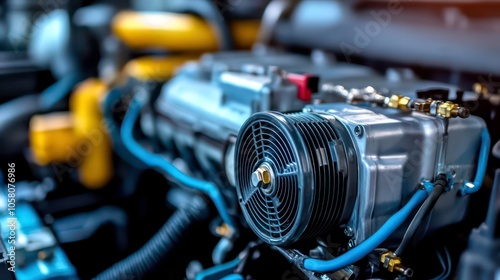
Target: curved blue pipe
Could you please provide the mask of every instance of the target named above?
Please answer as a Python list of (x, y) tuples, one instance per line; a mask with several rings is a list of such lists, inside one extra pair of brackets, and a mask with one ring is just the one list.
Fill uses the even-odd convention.
[[(225, 279), (225, 277), (230, 277), (228, 276), (235, 277), (231, 275), (239, 275), (237, 274), (233, 274), (234, 269), (238, 266), (240, 262), (240, 258), (235, 258), (235, 259), (229, 262), (212, 267), (200, 272), (196, 276), (195, 280), (214, 280)], [(237, 278), (228, 278), (234, 280), (239, 279)], [(244, 278), (239, 278), (242, 279)]]
[(219, 190), (216, 186), (209, 182), (190, 177), (182, 172), (160, 155), (152, 153), (136, 142), (133, 136), (133, 129), (136, 121), (139, 117), (144, 102), (135, 97), (131, 102), (122, 124), (121, 133), (122, 140), (125, 146), (132, 154), (151, 168), (156, 168), (165, 172), (186, 187), (198, 190), (208, 195), (214, 203), (223, 221), (229, 226), (234, 229), (235, 225), (227, 210), (227, 207)]
[(388, 219), (380, 229), (362, 243), (338, 257), (330, 260), (321, 260), (309, 258), (306, 258), (303, 263), (303, 267), (308, 270), (325, 273), (326, 272), (335, 271), (350, 265), (362, 259), (363, 258), (375, 249), (393, 233), (409, 216), (413, 210), (427, 198), (428, 194), (427, 190), (417, 190), (408, 203), (401, 209)]
[(239, 274), (233, 274), (229, 275), (225, 277), (221, 278), (221, 280), (244, 280), (243, 276)]
[(473, 183), (466, 180), (461, 190), (461, 195), (468, 195), (477, 192), (481, 187), (485, 176), (491, 144), (490, 135), (487, 128), (484, 128), (481, 133), (481, 143), (478, 161), (478, 165), (474, 181)]
[(212, 259), (214, 263), (215, 264), (219, 264), (223, 262), (228, 252), (232, 250), (233, 246), (233, 244), (231, 240), (227, 238), (221, 238), (220, 240), (215, 247), (212, 253)]
[(68, 95), (68, 93), (72, 90), (75, 85), (83, 79), (83, 75), (76, 73), (68, 73), (62, 78), (50, 86), (45, 89), (40, 95), (40, 106), (42, 110), (47, 110), (51, 108)]
[(104, 99), (103, 106), (104, 118), (106, 121), (107, 126), (114, 149), (120, 158), (130, 164), (134, 167), (140, 170), (144, 169), (144, 163), (138, 160), (128, 151), (123, 142), (120, 133), (120, 128), (119, 124), (115, 121), (113, 111), (114, 107), (114, 103), (119, 100), (123, 97), (123, 90), (120, 88), (112, 88), (108, 93)]

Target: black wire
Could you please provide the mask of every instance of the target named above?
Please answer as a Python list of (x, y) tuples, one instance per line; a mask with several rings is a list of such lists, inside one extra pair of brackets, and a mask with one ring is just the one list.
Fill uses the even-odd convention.
[(165, 265), (165, 260), (173, 255), (180, 245), (183, 238), (194, 226), (208, 219), (209, 213), (207, 204), (203, 198), (195, 196), (187, 207), (178, 209), (155, 235), (142, 247), (137, 251), (123, 260), (115, 264), (95, 277), (94, 279), (99, 280), (132, 279), (143, 279), (162, 265)]
[(489, 237), (493, 239), (500, 238), (500, 169), (496, 170), (494, 182), (492, 188), (489, 205), (486, 221), (485, 223), (487, 227)]
[[(490, 236), (494, 238), (500, 238), (500, 169), (497, 169), (495, 175), (494, 181), (492, 187), (492, 189), (489, 206), (486, 222), (486, 224), (489, 229), (491, 235)], [(500, 141), (498, 141), (492, 149), (492, 153), (496, 158), (500, 159)]]
[(446, 183), (446, 177), (442, 178), (439, 174), (434, 187), (434, 188), (429, 196), (421, 206), (416, 214), (412, 220), (404, 236), (402, 241), (394, 253), (399, 256), (403, 253), (405, 249), (412, 239), (421, 223), (428, 215), (445, 189)]

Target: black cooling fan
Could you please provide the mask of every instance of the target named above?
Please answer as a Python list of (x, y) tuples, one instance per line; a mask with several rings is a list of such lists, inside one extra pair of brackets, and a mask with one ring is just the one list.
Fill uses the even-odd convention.
[(318, 236), (343, 223), (351, 214), (356, 194), (357, 167), (352, 143), (345, 128), (331, 116), (308, 113), (286, 114), (267, 112), (255, 114), (242, 126), (236, 145), (236, 182), (240, 206), (249, 225), (260, 238), (268, 243), (276, 245), (287, 245), (299, 240)]

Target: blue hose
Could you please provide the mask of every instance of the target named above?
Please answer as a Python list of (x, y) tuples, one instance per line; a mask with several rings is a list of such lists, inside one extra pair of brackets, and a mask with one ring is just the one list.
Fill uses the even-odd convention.
[(244, 280), (243, 276), (239, 274), (233, 274), (229, 275), (225, 277), (221, 278), (221, 280)]
[(233, 244), (231, 240), (227, 238), (221, 238), (217, 245), (215, 247), (212, 253), (212, 259), (214, 264), (221, 264), (224, 260), (228, 252), (232, 250), (233, 248)]
[(426, 199), (428, 195), (427, 190), (418, 190), (406, 205), (387, 220), (381, 228), (370, 237), (360, 244), (337, 258), (329, 260), (321, 260), (309, 258), (306, 258), (303, 263), (303, 267), (308, 270), (322, 273), (326, 272), (335, 271), (350, 265), (362, 259), (363, 258), (375, 249), (393, 233), (408, 218), (412, 211)]
[(144, 163), (137, 160), (125, 147), (120, 134), (120, 128), (119, 124), (115, 121), (113, 111), (114, 107), (114, 103), (119, 100), (123, 97), (123, 92), (121, 88), (112, 88), (109, 92), (104, 99), (103, 106), (104, 118), (106, 121), (108, 130), (113, 144), (113, 148), (119, 157), (126, 162), (130, 164), (134, 167), (140, 170), (144, 169)]
[[(240, 257), (235, 259), (229, 262), (212, 267), (202, 271), (197, 274), (195, 280), (213, 280), (224, 279), (228, 280), (224, 277), (230, 277), (228, 276), (235, 277), (231, 275), (233, 275), (234, 269), (238, 266), (241, 261)], [(233, 280), (240, 279), (244, 279), (242, 278), (227, 278)]]
[(230, 227), (234, 229), (235, 225), (229, 214), (221, 193), (216, 186), (209, 182), (190, 177), (182, 172), (160, 155), (152, 153), (147, 150), (137, 142), (135, 140), (133, 136), (133, 130), (135, 123), (145, 102), (136, 97), (132, 101), (126, 114), (122, 124), (121, 133), (122, 140), (125, 146), (132, 154), (151, 168), (156, 168), (165, 172), (186, 187), (198, 190), (208, 195), (214, 203), (223, 221)]
[(474, 181), (473, 183), (466, 181), (465, 182), (461, 190), (461, 195), (468, 195), (477, 192), (481, 187), (485, 176), (488, 160), (490, 149), (490, 135), (487, 129), (488, 128), (484, 128), (481, 133), (481, 143), (478, 161), (478, 165)]
[(72, 90), (75, 85), (83, 79), (83, 76), (77, 73), (69, 73), (55, 83), (50, 86), (43, 91), (40, 95), (40, 106), (42, 110), (47, 110), (55, 105), (65, 97), (66, 97), (68, 93)]

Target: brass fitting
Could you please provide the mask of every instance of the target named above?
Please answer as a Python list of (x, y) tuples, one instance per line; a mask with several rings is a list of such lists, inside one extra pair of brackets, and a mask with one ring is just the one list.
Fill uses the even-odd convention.
[(473, 86), (473, 91), (477, 94), (487, 95), (489, 92), (487, 86), (482, 83), (475, 83)]
[(387, 107), (397, 109), (403, 110), (407, 110), (411, 109), (410, 106), (411, 102), (412, 104), (412, 99), (406, 96), (400, 95), (391, 95), (387, 101)]
[(444, 118), (450, 118), (450, 117), (454, 118), (456, 117), (467, 118), (470, 114), (469, 110), (466, 108), (461, 107), (457, 104), (455, 104), (449, 101), (448, 101), (439, 105), (437, 110), (437, 114), (440, 116)]
[(228, 225), (224, 223), (225, 224), (219, 225), (221, 226), (216, 227), (215, 232), (221, 236), (229, 236), (232, 230)]
[(387, 107), (397, 109), (399, 106), (399, 100), (404, 96), (398, 95), (393, 95), (388, 99), (387, 106)]
[(403, 264), (401, 258), (390, 251), (381, 254), (380, 258), (380, 262), (382, 263), (384, 268), (385, 268), (390, 272), (398, 272), (408, 277), (412, 277), (413, 275), (413, 270), (410, 268), (406, 268)]
[(411, 109), (410, 106), (412, 99), (408, 97), (404, 96), (403, 96), (399, 98), (398, 103), (398, 108), (402, 110), (407, 110)]
[[(348, 103), (353, 104), (361, 102), (367, 102), (374, 105), (406, 111), (417, 111), (432, 116), (439, 116), (445, 118), (454, 118), (458, 117), (463, 118), (467, 118), (471, 115), (469, 109), (449, 101), (435, 100), (430, 98), (425, 100), (415, 100), (407, 96), (394, 94), (390, 96), (386, 96), (378, 92), (373, 87), (368, 87), (361, 89), (355, 89), (347, 90), (342, 86), (338, 85), (326, 84), (323, 87), (323, 91), (333, 93), (345, 99)], [(483, 91), (485, 86), (479, 84), (474, 86), (476, 91)]]
[(271, 176), (268, 169), (264, 167), (259, 167), (252, 175), (251, 179), (254, 186), (256, 186), (261, 182), (264, 184), (269, 184), (271, 181)]
[(428, 114), (430, 113), (432, 99), (427, 99), (429, 100), (422, 101), (418, 101), (414, 103), (414, 109), (417, 111)]
[(420, 112), (425, 113), (429, 115), (435, 116), (439, 116), (445, 118), (454, 118), (458, 117), (463, 118), (468, 118), (470, 115), (470, 111), (466, 108), (452, 102), (448, 101), (444, 102), (439, 100), (428, 99), (424, 101), (418, 101), (414, 102), (413, 106), (414, 110)]

